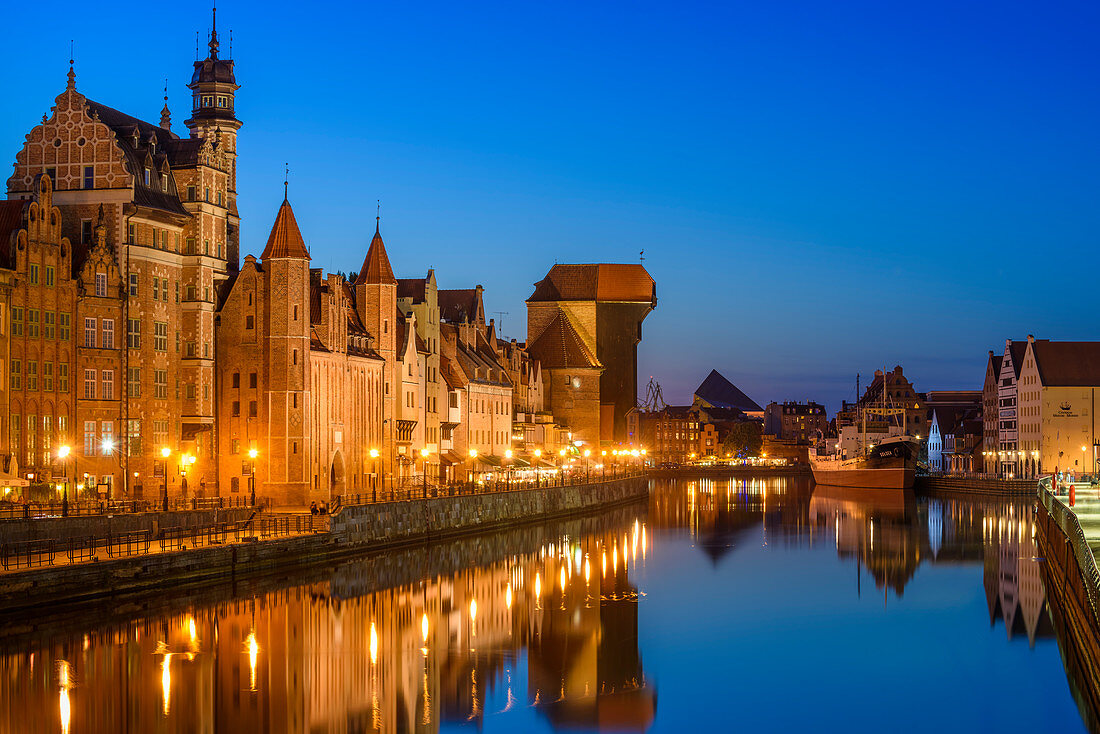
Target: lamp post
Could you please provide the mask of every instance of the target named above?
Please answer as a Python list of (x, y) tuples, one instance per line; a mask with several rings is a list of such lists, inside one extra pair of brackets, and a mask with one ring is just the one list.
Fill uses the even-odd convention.
[(166, 513), (168, 510), (168, 459), (171, 454), (171, 449), (166, 446), (161, 448), (164, 482), (163, 509)]
[(70, 452), (70, 447), (67, 445), (63, 445), (58, 448), (57, 456), (62, 461), (63, 473), (63, 486), (62, 509), (62, 517), (68, 517), (68, 496), (67, 465), (66, 460)]
[(470, 487), (471, 495), (474, 491), (474, 467), (478, 454), (477, 449), (473, 448), (469, 450), (469, 456), (471, 460), (469, 479), (470, 479)]
[(372, 501), (377, 502), (378, 466), (378, 461), (379, 453), (378, 449), (372, 449), (368, 452), (372, 460), (372, 467), (374, 470), (372, 480)]
[(511, 479), (513, 451), (510, 448), (505, 450), (504, 455), (505, 459), (508, 461), (508, 465), (506, 469), (506, 480), (508, 484), (508, 490), (512, 488), (512, 483)]
[(583, 453), (585, 458), (586, 478), (586, 484), (590, 481), (589, 462), (589, 458), (592, 452), (588, 449), (585, 449)]
[(251, 461), (250, 474), (250, 506), (255, 507), (256, 502), (255, 483), (255, 461), (258, 454), (257, 448), (249, 448), (248, 455)]
[(560, 483), (563, 487), (565, 483), (565, 461), (566, 449), (561, 447), (558, 452), (559, 459), (558, 464)]
[(427, 482), (428, 462), (428, 458), (430, 455), (430, 450), (426, 447), (421, 449), (420, 453), (422, 460), (422, 476), (423, 498), (427, 500)]
[(540, 488), (540, 467), (538, 466), (541, 462), (542, 449), (537, 448), (534, 450), (535, 464), (536, 488)]

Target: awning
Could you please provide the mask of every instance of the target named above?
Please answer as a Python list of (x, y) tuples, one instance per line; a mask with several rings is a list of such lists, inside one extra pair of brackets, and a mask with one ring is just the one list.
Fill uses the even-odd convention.
[(534, 465), (538, 468), (547, 468), (552, 469), (557, 467), (553, 462), (548, 461), (544, 459), (537, 459)]
[(511, 465), (518, 467), (528, 467), (531, 465), (530, 462), (523, 458), (519, 457), (514, 457), (511, 461)]
[(476, 462), (485, 464), (489, 466), (498, 467), (502, 466), (500, 458), (493, 455), (485, 455), (479, 454), (476, 458)]

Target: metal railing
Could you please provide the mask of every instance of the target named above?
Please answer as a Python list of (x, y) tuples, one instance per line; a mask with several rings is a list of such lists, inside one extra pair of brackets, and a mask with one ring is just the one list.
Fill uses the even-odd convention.
[(598, 471), (585, 472), (581, 471), (570, 474), (560, 474), (546, 479), (534, 480), (511, 480), (504, 476), (484, 481), (441, 484), (402, 482), (398, 486), (334, 496), (327, 513), (332, 514), (347, 506), (394, 502), (406, 502), (441, 497), (469, 496), (576, 486), (587, 486), (624, 479), (646, 477), (645, 471), (619, 471), (614, 473)]
[(1053, 486), (1051, 476), (1038, 479), (1038, 499), (1046, 509), (1052, 521), (1061, 529), (1067, 540), (1084, 579), (1083, 589), (1072, 585), (1082, 607), (1091, 610), (1094, 624), (1100, 624), (1100, 570), (1086, 536), (1074, 511), (1058, 496), (1060, 487)]
[[(0, 519), (33, 519), (69, 516), (94, 516), (164, 511), (163, 499), (144, 499), (140, 500), (85, 501), (70, 501), (67, 506), (60, 501), (41, 502), (37, 501), (23, 502), (0, 500)], [(250, 506), (248, 496), (231, 496), (227, 497), (171, 498), (168, 504), (168, 511), (185, 511), (241, 508)], [(258, 497), (257, 507), (266, 506), (267, 502)]]

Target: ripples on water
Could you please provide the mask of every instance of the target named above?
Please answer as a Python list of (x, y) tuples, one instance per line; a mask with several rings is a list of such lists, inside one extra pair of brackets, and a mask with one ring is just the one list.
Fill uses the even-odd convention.
[(368, 557), (287, 577), (274, 576), (190, 589), (0, 621), (0, 732), (315, 732), (434, 731), (473, 726), (489, 730), (771, 730), (929, 730), (1074, 731), (1082, 728), (1059, 658), (1035, 558), (1031, 502), (922, 499), (894, 493), (857, 494), (817, 487), (800, 480), (654, 482), (651, 501), (589, 517)]

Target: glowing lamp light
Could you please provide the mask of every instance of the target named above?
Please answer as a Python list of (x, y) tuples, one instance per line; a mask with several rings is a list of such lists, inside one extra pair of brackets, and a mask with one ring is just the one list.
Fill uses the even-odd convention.
[(423, 448), (420, 452), (421, 457), (426, 459), (430, 454), (430, 450), (427, 448)]
[(106, 439), (102, 441), (101, 447), (103, 451), (106, 452), (112, 451), (114, 447), (114, 440)]
[(58, 448), (57, 454), (58, 458), (64, 459), (68, 456), (71, 450), (68, 445), (63, 445)]
[(540, 449), (535, 449), (534, 454), (535, 458), (540, 458), (542, 454), (542, 450)]
[(470, 449), (469, 451), (469, 455), (471, 458), (475, 458), (479, 455), (477, 449)]
[(162, 447), (161, 452), (161, 454), (163, 458), (167, 458), (169, 457), (171, 453), (171, 449), (167, 447)]
[(378, 458), (379, 454), (379, 453), (378, 449), (370, 449), (369, 454), (372, 459), (374, 459)]
[(559, 450), (559, 456), (564, 457), (566, 453), (566, 450), (563, 448)]
[(513, 457), (513, 453), (511, 449), (507, 449), (506, 451), (505, 449), (505, 458), (510, 459)]
[(248, 456), (253, 460), (257, 458), (258, 454), (258, 453), (257, 449), (253, 448), (251, 448), (248, 452)]
[(585, 449), (583, 453), (583, 454), (586, 458), (590, 456), (591, 455), (591, 451), (589, 449)]

